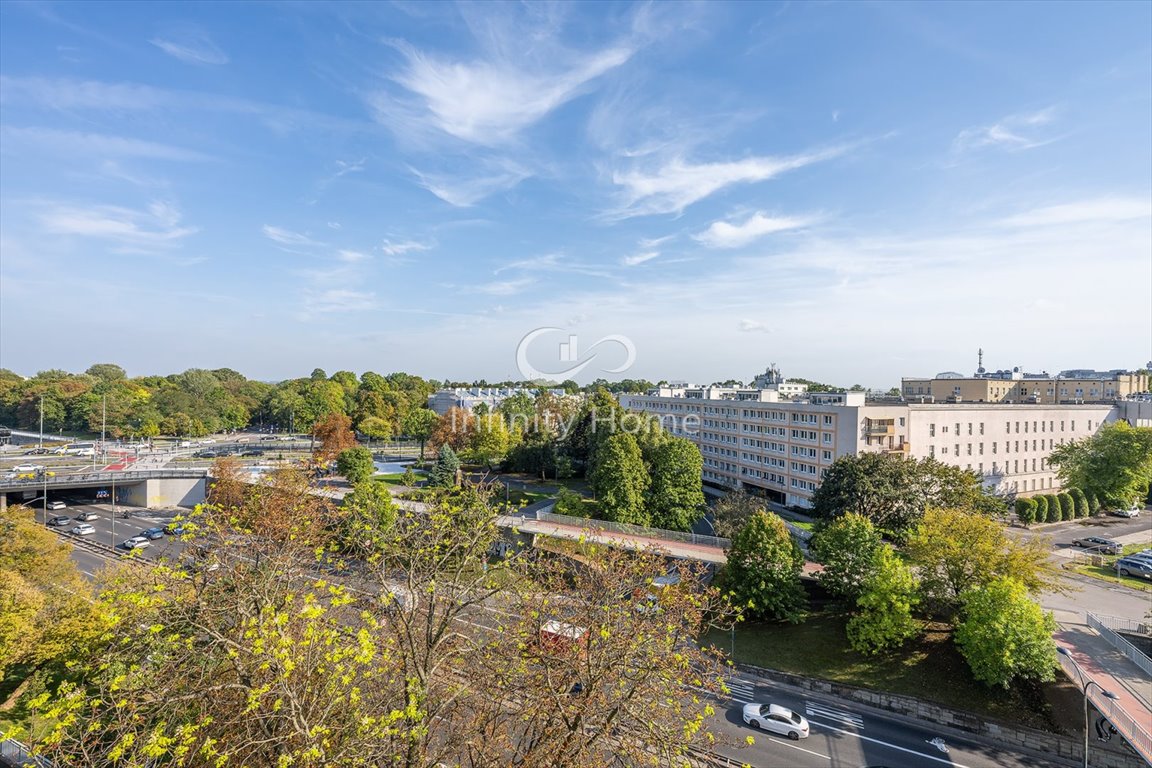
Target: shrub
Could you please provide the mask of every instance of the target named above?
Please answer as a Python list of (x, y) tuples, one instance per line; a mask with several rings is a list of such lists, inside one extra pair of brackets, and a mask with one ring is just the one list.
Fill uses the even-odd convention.
[(1066, 492), (1062, 492), (1057, 497), (1061, 513), (1060, 520), (1067, 521), (1074, 519), (1075, 515), (1074, 503), (1070, 494)]
[(1061, 521), (1061, 507), (1058, 499), (1055, 494), (1048, 494), (1047, 499), (1048, 505), (1047, 522), (1052, 523)]
[(577, 517), (588, 517), (587, 505), (584, 504), (583, 498), (579, 493), (567, 488), (562, 488), (556, 498), (554, 509), (556, 514)]
[(1067, 493), (1071, 496), (1074, 506), (1074, 518), (1085, 518), (1089, 516), (1089, 510), (1087, 500), (1083, 491), (1077, 488), (1073, 488)]
[(1089, 514), (1094, 515), (1100, 511), (1100, 503), (1094, 492), (1090, 490), (1085, 490), (1084, 494), (1086, 498)]
[(1032, 498), (1023, 498), (1017, 497), (1015, 504), (1015, 511), (1017, 516), (1021, 523), (1027, 526), (1035, 522), (1037, 508), (1037, 504)]
[(1048, 506), (1047, 497), (1042, 495), (1031, 498), (1031, 500), (1036, 504), (1034, 519), (1036, 523), (1043, 523), (1047, 522)]

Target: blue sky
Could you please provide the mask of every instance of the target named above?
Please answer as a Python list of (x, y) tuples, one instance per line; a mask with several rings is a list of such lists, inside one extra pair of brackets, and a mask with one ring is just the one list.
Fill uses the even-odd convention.
[[(1137, 367), (1152, 357), (1152, 3), (750, 3), (564, 4), (332, 3), (240, 4), (0, 2), (0, 365), (23, 373), (117, 361), (133, 375), (226, 366), (269, 381), (326, 370), (405, 370), (434, 378), (517, 378), (516, 344), (536, 327), (560, 329), (536, 355), (543, 370), (558, 341), (575, 334), (586, 357), (594, 341), (613, 333), (632, 340), (636, 361), (623, 376), (690, 380), (749, 379), (773, 361), (788, 375), (888, 388), (902, 376), (973, 370), (978, 346), (990, 368)], [(620, 364), (620, 345), (604, 344), (579, 380)]]

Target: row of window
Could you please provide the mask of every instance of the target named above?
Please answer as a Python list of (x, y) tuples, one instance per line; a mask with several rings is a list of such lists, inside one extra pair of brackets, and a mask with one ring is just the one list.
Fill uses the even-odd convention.
[[(1031, 433), (1056, 432), (1056, 420), (1032, 420), (1031, 425)], [(1005, 432), (1009, 434), (1021, 432), (1021, 424), (1025, 433), (1029, 433), (1029, 421), (1005, 421)], [(936, 436), (936, 423), (929, 423), (929, 436)], [(961, 435), (961, 423), (957, 422), (954, 426), (954, 434)], [(973, 423), (969, 422), (966, 426), (968, 436), (973, 434)], [(978, 432), (981, 436), (984, 432), (984, 422), (978, 422)], [(1076, 432), (1076, 420), (1070, 420), (1070, 431)], [(943, 424), (940, 431), (945, 434), (949, 432), (949, 425)], [(1061, 419), (1059, 432), (1065, 431), (1066, 422)], [(1091, 433), (1093, 421), (1087, 420), (1087, 429)]]

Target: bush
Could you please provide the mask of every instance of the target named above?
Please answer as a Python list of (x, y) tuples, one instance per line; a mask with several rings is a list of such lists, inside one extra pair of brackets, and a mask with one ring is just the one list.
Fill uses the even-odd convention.
[(1047, 522), (1052, 523), (1061, 521), (1061, 509), (1059, 501), (1056, 495), (1052, 494), (1046, 495), (1048, 507), (1047, 518)]
[(1048, 506), (1047, 497), (1042, 495), (1031, 498), (1031, 500), (1036, 504), (1034, 519), (1036, 523), (1043, 523), (1047, 522)]
[(1067, 493), (1071, 496), (1074, 506), (1074, 518), (1085, 518), (1089, 516), (1089, 510), (1087, 500), (1083, 491), (1077, 488), (1073, 488)]
[(1061, 512), (1060, 520), (1067, 521), (1074, 519), (1075, 515), (1074, 503), (1070, 494), (1066, 492), (1062, 492), (1057, 497)]
[(1089, 515), (1094, 515), (1100, 511), (1100, 503), (1094, 492), (1090, 490), (1085, 490), (1084, 493), (1088, 507)]
[(1036, 520), (1037, 502), (1030, 498), (1023, 498), (1017, 497), (1015, 504), (1015, 511), (1020, 522), (1026, 526), (1030, 525)]
[(554, 512), (557, 514), (575, 517), (588, 517), (587, 509), (582, 496), (578, 493), (568, 488), (562, 488), (556, 498)]

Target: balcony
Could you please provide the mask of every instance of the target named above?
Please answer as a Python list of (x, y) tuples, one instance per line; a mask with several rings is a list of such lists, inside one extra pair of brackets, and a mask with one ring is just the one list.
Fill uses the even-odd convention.
[(907, 455), (910, 449), (909, 443), (901, 443), (895, 446), (886, 448), (883, 452), (889, 454), (894, 454)]
[(870, 437), (881, 436), (895, 436), (895, 428), (894, 424), (880, 424), (868, 424), (865, 428), (865, 434)]

